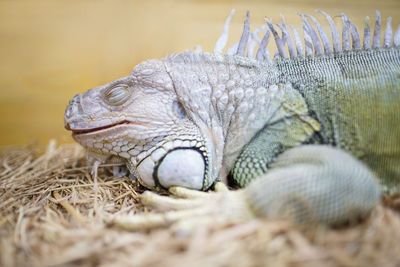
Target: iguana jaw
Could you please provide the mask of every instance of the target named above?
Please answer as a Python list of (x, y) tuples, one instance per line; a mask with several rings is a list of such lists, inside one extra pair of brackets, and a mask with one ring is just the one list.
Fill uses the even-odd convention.
[[(125, 119), (109, 124), (102, 123), (105, 119), (96, 120), (96, 116), (92, 116), (92, 120), (87, 116), (82, 116), (82, 121), (66, 121), (65, 128), (72, 131), (72, 137), (90, 152), (90, 158), (101, 163), (106, 163), (110, 157), (115, 156), (125, 160), (130, 171), (144, 187), (155, 189), (166, 189), (174, 185), (179, 185), (194, 189), (203, 190), (209, 188), (213, 183), (216, 177), (215, 166), (214, 140), (210, 136), (209, 130), (199, 129), (189, 121), (179, 126), (175, 124), (168, 123), (161, 127), (166, 132), (157, 134), (160, 121), (148, 119), (147, 123), (140, 118), (130, 120)], [(88, 127), (74, 128), (74, 126), (83, 124)], [(176, 137), (163, 138), (172, 134)], [(98, 127), (90, 127), (93, 126), (102, 125)], [(182, 133), (184, 128), (186, 134)], [(182, 129), (179, 131), (173, 128)]]
[[(126, 165), (143, 186), (154, 189), (166, 189), (172, 186), (177, 185), (199, 190), (206, 189), (213, 184), (215, 177), (213, 170), (214, 148), (213, 142), (202, 135), (182, 135), (175, 137), (172, 141), (170, 138), (153, 141), (150, 139), (141, 140), (139, 145), (134, 145), (140, 141), (131, 139), (127, 133), (134, 130), (135, 126), (134, 123), (122, 122), (118, 124), (105, 127), (86, 130), (82, 133), (73, 134), (73, 138), (79, 143), (88, 149), (92, 158), (103, 163), (108, 162), (108, 158), (114, 156), (120, 157), (126, 160)], [(104, 140), (93, 143), (92, 140)], [(122, 139), (126, 143), (120, 144)], [(115, 135), (115, 138), (108, 138)], [(109, 152), (105, 151), (110, 147)]]

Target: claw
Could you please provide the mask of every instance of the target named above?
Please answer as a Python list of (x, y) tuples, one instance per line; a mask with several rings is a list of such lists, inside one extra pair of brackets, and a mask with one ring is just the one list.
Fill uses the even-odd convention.
[(98, 168), (100, 166), (101, 162), (97, 160), (95, 160), (92, 166), (91, 173), (91, 175), (97, 176)]
[(91, 174), (92, 175), (98, 176), (97, 175), (98, 167), (103, 163), (105, 162), (108, 156), (107, 155), (103, 155), (88, 151), (86, 156), (88, 160), (88, 165), (89, 169), (92, 165)]
[(228, 188), (225, 184), (221, 182), (217, 182), (214, 187), (215, 192), (226, 192), (230, 190)]
[(193, 199), (206, 197), (206, 196), (210, 194), (208, 193), (196, 190), (189, 189), (182, 187), (174, 186), (169, 188), (169, 192), (173, 195), (180, 198), (189, 199)]
[(198, 209), (192, 210), (171, 211), (164, 213), (148, 214), (129, 216), (130, 215), (120, 216), (116, 217), (115, 219), (111, 221), (111, 225), (114, 225), (122, 229), (130, 231), (149, 229), (169, 226), (173, 223), (184, 219), (194, 217), (199, 215), (202, 211)]

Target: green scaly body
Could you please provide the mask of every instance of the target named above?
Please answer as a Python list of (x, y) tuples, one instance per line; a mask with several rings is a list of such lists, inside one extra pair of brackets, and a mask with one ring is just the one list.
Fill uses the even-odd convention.
[(276, 66), (279, 71), (282, 85), (289, 83), (291, 87), (300, 93), (307, 106), (309, 116), (318, 122), (320, 129), (312, 131), (304, 141), (297, 142), (299, 130), (303, 129), (308, 122), (301, 116), (291, 115), (272, 125), (267, 124), (242, 151), (231, 173), (235, 182), (241, 186), (245, 186), (255, 177), (267, 171), (268, 168), (254, 168), (254, 162), (262, 161), (268, 165), (282, 152), (294, 146), (302, 144), (326, 144), (341, 148), (348, 151), (366, 164), (377, 174), (383, 187), (384, 193), (393, 193), (398, 191), (400, 180), (400, 50), (396, 48), (384, 49), (351, 51), (329, 56), (290, 59), (276, 62)]

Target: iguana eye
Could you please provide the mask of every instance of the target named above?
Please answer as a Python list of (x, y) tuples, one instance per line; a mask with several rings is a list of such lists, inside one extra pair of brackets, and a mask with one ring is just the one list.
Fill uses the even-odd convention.
[(115, 86), (107, 89), (104, 93), (105, 101), (110, 105), (116, 106), (121, 105), (126, 102), (129, 98), (130, 94), (130, 92), (127, 85), (121, 84), (119, 84)]

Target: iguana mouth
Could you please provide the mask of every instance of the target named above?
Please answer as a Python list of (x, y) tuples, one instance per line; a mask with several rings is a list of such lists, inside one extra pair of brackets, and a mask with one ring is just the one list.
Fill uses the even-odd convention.
[(65, 127), (67, 130), (71, 130), (73, 135), (79, 135), (83, 134), (92, 133), (107, 129), (111, 128), (115, 126), (126, 124), (130, 124), (130, 122), (126, 120), (112, 124), (107, 125), (99, 127), (87, 129), (71, 129), (69, 125), (65, 125), (67, 126)]

